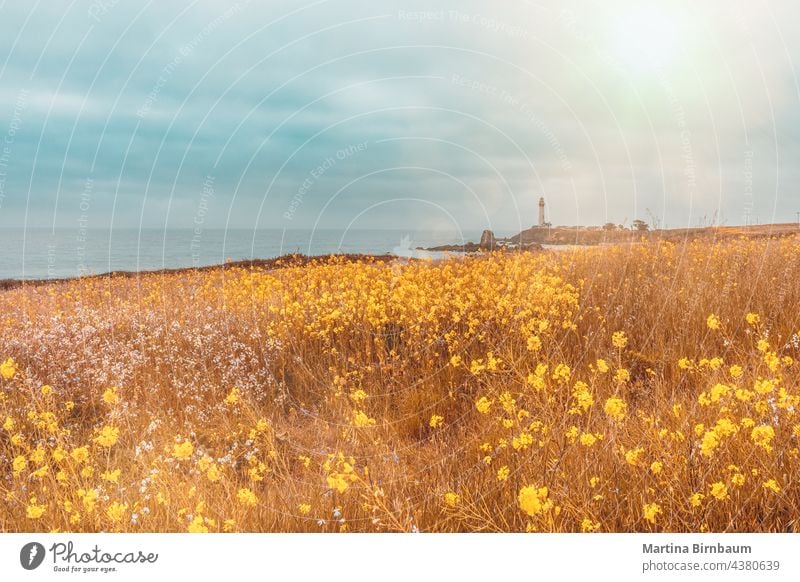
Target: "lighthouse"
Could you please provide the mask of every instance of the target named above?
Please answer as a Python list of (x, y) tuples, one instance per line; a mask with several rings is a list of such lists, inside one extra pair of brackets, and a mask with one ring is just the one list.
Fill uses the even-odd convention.
[(538, 205), (539, 209), (538, 220), (538, 227), (545, 227), (545, 202), (543, 197), (540, 197), (539, 203)]

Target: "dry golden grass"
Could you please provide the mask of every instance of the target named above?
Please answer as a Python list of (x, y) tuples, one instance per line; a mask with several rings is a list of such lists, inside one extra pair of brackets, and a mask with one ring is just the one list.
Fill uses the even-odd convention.
[(4, 291), (0, 301), (0, 529), (7, 531), (774, 531), (794, 530), (800, 513), (798, 387), (800, 244), (794, 239), (741, 239), (715, 243), (658, 243), (536, 254), (496, 254), (432, 264), (328, 259), (302, 266), (228, 270), (89, 279)]

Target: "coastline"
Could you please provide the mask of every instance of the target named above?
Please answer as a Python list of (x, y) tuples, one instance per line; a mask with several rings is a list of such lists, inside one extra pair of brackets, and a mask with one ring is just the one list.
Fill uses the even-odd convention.
[(346, 262), (367, 261), (378, 263), (387, 262), (400, 258), (394, 255), (375, 255), (364, 253), (348, 253), (344, 254), (315, 255), (288, 254), (268, 259), (241, 260), (194, 267), (181, 267), (135, 271), (118, 270), (102, 273), (70, 277), (25, 279), (16, 279), (12, 278), (0, 279), (0, 292), (26, 286), (42, 286), (52, 284), (66, 283), (79, 280), (90, 279), (117, 278), (132, 278), (141, 276), (164, 275), (177, 275), (191, 273), (197, 273), (246, 267), (267, 269), (280, 268), (290, 266), (304, 266), (314, 261), (332, 257), (342, 257)]
[(337, 253), (310, 255), (299, 253), (289, 253), (266, 259), (246, 259), (200, 266), (175, 267), (135, 271), (117, 270), (100, 273), (65, 277), (20, 279), (16, 278), (0, 278), (0, 291), (13, 289), (27, 285), (40, 286), (87, 279), (148, 276), (153, 275), (176, 275), (188, 273), (213, 271), (239, 267), (262, 268), (268, 269), (285, 266), (302, 266), (314, 261), (331, 257), (342, 257), (348, 262), (369, 260), (375, 262), (387, 262), (395, 260), (429, 260), (437, 262), (449, 258), (489, 252), (534, 252), (551, 251), (558, 252), (583, 248), (623, 245), (662, 241), (674, 243), (684, 243), (696, 240), (716, 241), (741, 237), (752, 239), (793, 237), (800, 236), (800, 227), (796, 224), (787, 223), (744, 226), (729, 226), (665, 229), (646, 231), (633, 231), (627, 230), (605, 231), (595, 227), (557, 227), (531, 228), (511, 237), (493, 237), (491, 246), (471, 242), (458, 245), (446, 245), (428, 248), (409, 249), (407, 255), (389, 252), (382, 254), (360, 253)]

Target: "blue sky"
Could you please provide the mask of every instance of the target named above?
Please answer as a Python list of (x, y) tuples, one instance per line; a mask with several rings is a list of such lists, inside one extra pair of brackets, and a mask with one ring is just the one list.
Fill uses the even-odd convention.
[(508, 234), (535, 223), (538, 196), (547, 198), (549, 220), (557, 224), (597, 224), (655, 218), (670, 228), (717, 220), (727, 224), (794, 221), (800, 205), (800, 91), (796, 74), (800, 55), (800, 8), (792, 1), (626, 2), (464, 2), (354, 2), (350, 0), (302, 2), (133, 2), (129, 0), (0, 2), (0, 226), (174, 227), (301, 228), (493, 229)]

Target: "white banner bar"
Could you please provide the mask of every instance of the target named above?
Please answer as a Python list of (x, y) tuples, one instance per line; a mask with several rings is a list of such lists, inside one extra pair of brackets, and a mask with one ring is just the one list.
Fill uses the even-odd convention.
[(1, 534), (0, 539), (0, 570), (3, 580), (129, 580), (182, 578), (242, 580), (248, 579), (291, 580), (373, 579), (378, 580), (568, 580), (757, 580), (776, 581), (800, 580), (800, 537), (792, 534), (587, 534), (560, 535), (546, 534), (403, 534), (399, 535), (325, 534)]

